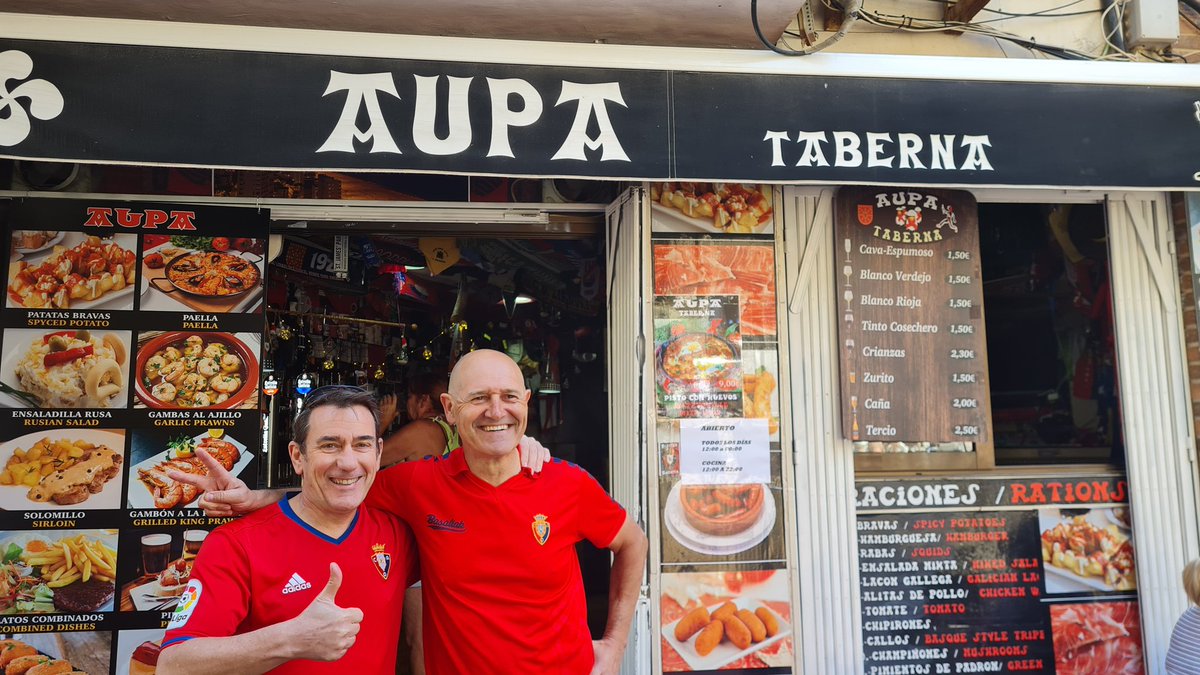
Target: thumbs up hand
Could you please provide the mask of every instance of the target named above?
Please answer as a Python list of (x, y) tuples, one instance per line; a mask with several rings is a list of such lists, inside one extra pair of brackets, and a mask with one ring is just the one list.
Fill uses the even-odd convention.
[(362, 611), (357, 608), (344, 608), (336, 605), (336, 597), (342, 582), (342, 574), (337, 563), (330, 563), (330, 576), (327, 584), (302, 613), (292, 620), (292, 629), (297, 639), (303, 641), (302, 653), (298, 658), (321, 661), (337, 661), (354, 645), (363, 617)]

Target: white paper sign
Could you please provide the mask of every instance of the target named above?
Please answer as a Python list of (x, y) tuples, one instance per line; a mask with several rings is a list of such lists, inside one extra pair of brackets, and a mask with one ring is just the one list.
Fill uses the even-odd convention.
[(680, 442), (679, 446), (680, 482), (684, 484), (731, 484), (770, 483), (769, 434), (767, 418), (739, 419), (680, 419)]

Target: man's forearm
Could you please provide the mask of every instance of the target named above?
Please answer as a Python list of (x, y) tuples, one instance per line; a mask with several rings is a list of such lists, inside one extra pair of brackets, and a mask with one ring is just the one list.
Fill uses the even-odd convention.
[(287, 635), (287, 626), (285, 622), (240, 635), (216, 638), (194, 638), (169, 646), (161, 652), (156, 669), (157, 675), (228, 675), (233, 672), (242, 675), (259, 675), (295, 658), (291, 644), (297, 637)]
[(623, 647), (627, 642), (630, 628), (637, 601), (643, 575), (648, 545), (645, 536), (638, 530), (637, 537), (615, 552), (610, 574), (610, 582), (608, 618), (603, 638)]

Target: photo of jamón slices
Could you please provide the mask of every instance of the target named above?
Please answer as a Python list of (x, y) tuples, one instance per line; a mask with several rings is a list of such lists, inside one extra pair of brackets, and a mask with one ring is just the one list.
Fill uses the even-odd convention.
[(739, 295), (741, 332), (742, 336), (774, 336), (776, 332), (774, 251), (771, 244), (705, 245), (677, 244), (654, 244), (654, 292), (658, 295)]
[(1086, 675), (1100, 673), (1112, 675), (1141, 675), (1145, 672), (1143, 663), (1138, 606), (1134, 601), (1052, 605), (1050, 610), (1057, 675)]

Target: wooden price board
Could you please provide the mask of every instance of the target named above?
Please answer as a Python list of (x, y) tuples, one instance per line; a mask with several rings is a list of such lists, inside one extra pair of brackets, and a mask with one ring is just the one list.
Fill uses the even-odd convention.
[(986, 358), (979, 251), (977, 204), (969, 192), (863, 187), (847, 187), (838, 192), (835, 212), (837, 289), (843, 425), (846, 437), (855, 441), (987, 442), (990, 438)]

